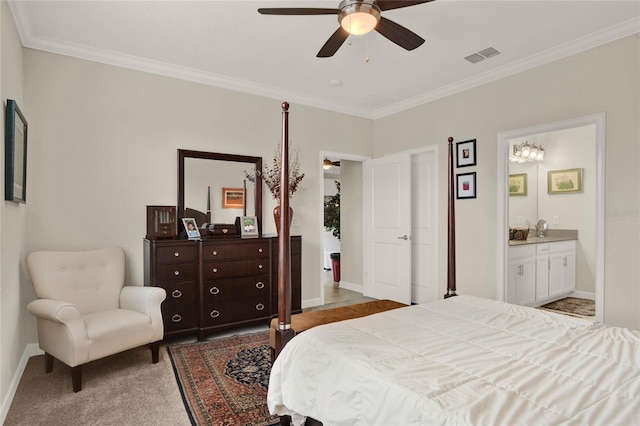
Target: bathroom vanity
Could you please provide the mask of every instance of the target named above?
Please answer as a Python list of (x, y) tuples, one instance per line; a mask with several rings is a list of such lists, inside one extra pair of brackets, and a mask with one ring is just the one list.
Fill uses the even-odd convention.
[(526, 240), (509, 242), (508, 255), (506, 301), (512, 303), (529, 306), (538, 306), (564, 297), (575, 291), (576, 249), (577, 236), (545, 237), (532, 237)]

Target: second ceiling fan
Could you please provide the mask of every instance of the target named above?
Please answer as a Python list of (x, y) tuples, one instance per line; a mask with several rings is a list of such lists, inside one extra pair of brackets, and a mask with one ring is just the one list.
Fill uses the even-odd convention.
[(320, 50), (316, 56), (323, 58), (333, 56), (345, 41), (350, 34), (357, 35), (366, 34), (373, 29), (391, 41), (407, 50), (412, 50), (423, 44), (425, 40), (410, 30), (382, 16), (381, 11), (403, 8), (433, 1), (429, 0), (402, 1), (396, 0), (342, 0), (337, 9), (329, 8), (259, 8), (258, 13), (268, 15), (337, 15), (340, 26), (330, 37)]

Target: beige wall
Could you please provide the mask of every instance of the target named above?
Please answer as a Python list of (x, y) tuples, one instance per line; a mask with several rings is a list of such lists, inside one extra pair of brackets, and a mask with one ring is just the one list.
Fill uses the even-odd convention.
[(341, 281), (360, 286), (363, 284), (363, 261), (362, 257), (363, 251), (363, 208), (363, 197), (362, 162), (358, 161), (341, 160), (340, 172), (341, 192), (341, 263)]
[[(606, 116), (606, 189), (605, 208), (610, 211), (625, 211), (629, 214), (609, 215), (605, 219), (605, 320), (608, 324), (640, 328), (640, 276), (637, 264), (640, 257), (639, 192), (629, 188), (638, 188), (640, 169), (637, 165), (640, 152), (640, 132), (639, 128), (640, 102), (639, 35), (634, 35), (573, 56), (382, 119), (374, 121), (374, 156), (378, 157), (391, 152), (437, 143), (440, 148), (440, 164), (446, 164), (446, 139), (451, 135), (458, 141), (477, 138), (477, 199), (458, 201), (456, 209), (457, 233), (457, 271), (458, 293), (496, 298), (496, 201), (497, 133), (604, 112)], [(440, 169), (440, 241), (446, 242), (446, 166)], [(439, 268), (440, 295), (446, 287), (446, 256), (441, 256)], [(447, 248), (442, 244), (441, 252)]]
[[(176, 205), (177, 148), (261, 156), (269, 164), (281, 137), (281, 101), (263, 98), (82, 60), (25, 49), (26, 96), (31, 108), (32, 134), (32, 160), (29, 170), (32, 185), (28, 216), (29, 222), (39, 225), (29, 235), (29, 250), (46, 248), (73, 249), (112, 245), (124, 246), (127, 254), (127, 281), (138, 284), (143, 282), (142, 240), (146, 232), (145, 205)], [(302, 171), (306, 176), (291, 202), (299, 225), (292, 228), (292, 234), (301, 234), (303, 238), (303, 300), (318, 298), (319, 292), (322, 209), (317, 204), (321, 176), (318, 161), (320, 148), (370, 156), (372, 135), (371, 120), (291, 104), (290, 113), (290, 140), (298, 148)], [(264, 232), (275, 233), (272, 211), (275, 203), (265, 188)]]
[[(26, 215), (28, 205), (4, 201), (4, 149), (0, 149), (0, 160), (3, 183), (0, 187), (2, 192), (0, 204), (0, 383), (0, 407), (3, 414), (9, 409), (5, 403), (10, 390), (11, 382), (20, 362), (26, 345), (36, 340), (34, 324), (29, 315), (26, 306), (34, 298), (32, 289), (24, 285), (26, 272), (24, 264), (24, 258), (27, 252), (26, 245), (27, 224)], [(24, 99), (23, 60), (23, 51), (12, 18), (5, 1), (0, 3), (0, 96), (2, 103), (0, 139), (4, 148), (4, 138), (6, 99), (15, 99), (30, 125), (31, 111)], [(27, 200), (31, 195), (30, 190), (32, 183), (27, 179)]]

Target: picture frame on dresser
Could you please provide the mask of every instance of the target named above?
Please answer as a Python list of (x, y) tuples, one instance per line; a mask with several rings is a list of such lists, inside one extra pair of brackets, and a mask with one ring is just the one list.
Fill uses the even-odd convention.
[(257, 216), (241, 216), (241, 238), (253, 238), (259, 236)]
[(202, 238), (201, 237), (197, 224), (194, 218), (183, 218), (182, 220), (187, 237), (191, 240), (198, 239)]

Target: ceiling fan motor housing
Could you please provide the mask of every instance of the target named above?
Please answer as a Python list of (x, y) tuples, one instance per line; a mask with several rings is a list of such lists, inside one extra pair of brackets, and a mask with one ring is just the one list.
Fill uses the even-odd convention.
[[(381, 14), (380, 10), (376, 4), (375, 0), (343, 0), (339, 5), (339, 9), (338, 20), (343, 29), (353, 35), (362, 35), (367, 33), (375, 28), (380, 20)], [(364, 24), (361, 28), (361, 21)]]

